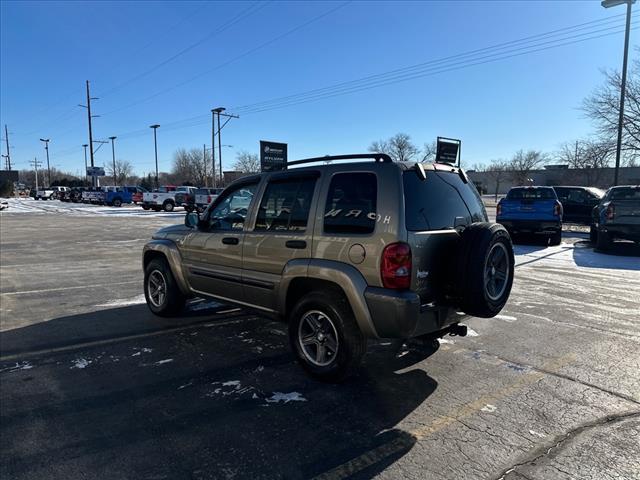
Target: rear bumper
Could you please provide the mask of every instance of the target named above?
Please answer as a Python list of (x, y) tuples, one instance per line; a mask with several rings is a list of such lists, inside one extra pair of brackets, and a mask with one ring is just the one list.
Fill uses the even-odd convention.
[(602, 225), (600, 230), (609, 234), (610, 237), (616, 238), (636, 241), (640, 241), (640, 225), (630, 224), (611, 224), (607, 225)]
[(380, 338), (409, 338), (439, 331), (454, 323), (464, 320), (466, 316), (452, 308), (443, 306), (421, 305), (420, 297), (415, 292), (405, 292), (373, 287), (366, 287), (364, 294), (365, 300), (376, 332)]
[(497, 219), (497, 223), (501, 224), (509, 231), (513, 233), (531, 233), (552, 234), (561, 231), (562, 225), (559, 220), (509, 220)]

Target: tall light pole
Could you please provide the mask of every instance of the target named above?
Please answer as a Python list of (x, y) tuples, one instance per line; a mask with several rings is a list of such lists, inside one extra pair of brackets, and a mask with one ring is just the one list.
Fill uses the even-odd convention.
[(618, 184), (621, 153), (622, 139), (624, 119), (624, 109), (626, 85), (629, 40), (630, 28), (630, 24), (632, 5), (637, 0), (602, 0), (601, 5), (605, 8), (609, 8), (623, 4), (627, 4), (625, 37), (624, 46), (622, 74), (621, 79), (621, 86), (619, 114), (616, 151), (616, 155), (614, 177), (614, 186)]
[(47, 169), (48, 173), (47, 178), (49, 188), (51, 185), (51, 175), (49, 158), (48, 145), (50, 139), (45, 139), (41, 138), (39, 141), (44, 142), (46, 154), (47, 162)]
[(88, 183), (87, 172), (87, 166), (88, 168), (87, 161), (87, 150), (88, 144), (83, 144), (82, 146), (84, 149), (84, 155), (85, 173), (85, 184)]
[(160, 126), (159, 124), (154, 124), (149, 127), (153, 129), (154, 135), (154, 140), (155, 162), (155, 180), (156, 188), (160, 187), (159, 186), (158, 177), (158, 166), (157, 145), (157, 138), (156, 134), (157, 130)]
[(112, 149), (112, 154), (113, 170), (113, 174), (114, 186), (117, 186), (116, 165), (115, 159), (115, 155), (114, 140), (118, 137), (114, 136), (109, 137), (110, 141), (111, 139)]
[(211, 146), (212, 154), (212, 185), (214, 188), (218, 186), (216, 177), (215, 152), (215, 127), (216, 109), (211, 109), (212, 117), (212, 125), (211, 134), (212, 142)]

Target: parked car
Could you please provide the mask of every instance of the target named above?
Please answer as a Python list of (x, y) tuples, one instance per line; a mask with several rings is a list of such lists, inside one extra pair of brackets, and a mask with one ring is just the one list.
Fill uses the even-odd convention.
[(163, 186), (152, 192), (143, 193), (143, 199), (142, 208), (146, 210), (152, 209), (156, 211), (163, 210), (169, 212), (173, 211), (178, 204), (175, 197), (177, 193), (188, 193), (196, 190), (195, 187), (182, 186), (178, 187), (172, 186)]
[(50, 187), (42, 187), (38, 189), (35, 198), (38, 200), (54, 200), (58, 198), (59, 192), (65, 192), (69, 190), (69, 187), (61, 186), (54, 186)]
[[(368, 338), (436, 338), (451, 333), (465, 336), (467, 328), (459, 324), (468, 315), (490, 318), (499, 313), (510, 295), (514, 271), (514, 259), (511, 240), (504, 226), (488, 222), (486, 211), (476, 190), (463, 171), (450, 165), (394, 162), (385, 153), (326, 157), (290, 162), (290, 166), (325, 163), (245, 177), (226, 187), (201, 217), (195, 212), (185, 215), (185, 224), (167, 227), (156, 232), (143, 250), (144, 292), (150, 311), (163, 317), (179, 313), (189, 296), (209, 297), (255, 309), (287, 321), (292, 349), (303, 367), (312, 375), (327, 381), (339, 381), (355, 370), (366, 350)], [(376, 161), (352, 162), (368, 158)]]
[(556, 186), (553, 187), (563, 208), (563, 221), (588, 225), (591, 224), (593, 208), (598, 205), (605, 193), (602, 189), (591, 187), (565, 186)]
[(198, 213), (202, 213), (208, 206), (212, 201), (214, 201), (223, 190), (222, 188), (201, 188), (196, 190), (194, 197), (195, 199), (195, 208)]
[(618, 186), (610, 188), (600, 202), (593, 210), (592, 224), (590, 230), (590, 240), (600, 250), (606, 251), (611, 248), (613, 241), (617, 239), (625, 239), (640, 243), (640, 185), (633, 186)]
[(195, 211), (195, 193), (198, 189), (195, 187), (185, 187), (186, 189), (182, 191), (178, 190), (175, 195), (175, 202), (176, 206), (180, 206), (184, 207), (187, 212)]
[(123, 204), (133, 203), (133, 194), (135, 190), (135, 187), (120, 186), (118, 187), (106, 187), (106, 191), (104, 193), (104, 204), (110, 206), (119, 207)]
[(536, 186), (521, 186), (510, 189), (505, 198), (501, 199), (497, 206), (496, 221), (504, 226), (511, 235), (524, 233), (549, 236), (551, 245), (560, 245), (563, 215), (562, 205), (558, 200), (556, 193), (552, 187)]
[(86, 189), (86, 187), (74, 187), (76, 188), (72, 188), (67, 196), (67, 201), (74, 202), (72, 203), (77, 203), (82, 201), (82, 194)]

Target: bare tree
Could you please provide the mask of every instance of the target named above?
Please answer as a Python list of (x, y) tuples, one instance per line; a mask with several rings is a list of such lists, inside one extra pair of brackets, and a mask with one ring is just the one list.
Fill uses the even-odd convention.
[[(619, 106), (621, 83), (621, 74), (617, 71), (603, 71), (605, 82), (583, 101), (582, 109), (585, 113), (594, 123), (601, 143), (616, 145), (617, 137), (619, 118)], [(640, 157), (640, 60), (636, 59), (628, 72), (625, 94), (625, 108), (623, 121), (622, 152), (622, 165), (634, 164)], [(640, 47), (635, 51), (640, 53)]]
[(251, 153), (245, 151), (241, 151), (237, 153), (236, 160), (233, 166), (236, 171), (240, 171), (244, 173), (257, 173), (261, 171), (261, 167), (259, 158), (257, 154)]
[(395, 161), (410, 161), (415, 159), (419, 153), (419, 149), (413, 144), (409, 135), (403, 133), (399, 133), (386, 140), (374, 141), (369, 147), (369, 152), (386, 153)]
[(194, 148), (189, 150), (183, 149), (177, 150), (174, 155), (172, 171), (168, 179), (172, 183), (180, 184), (205, 185), (207, 182), (207, 171), (211, 161), (211, 157), (209, 152), (204, 153), (202, 149)]
[(510, 174), (507, 162), (500, 160), (493, 160), (490, 164), (485, 170), (490, 178), (492, 179), (495, 184), (495, 200), (497, 203), (497, 199), (500, 186), (507, 179)]
[(507, 168), (511, 177), (516, 184), (523, 185), (527, 183), (530, 179), (530, 172), (540, 167), (547, 162), (547, 156), (540, 151), (532, 150), (525, 151), (520, 150), (508, 161)]
[(118, 159), (115, 163), (115, 171), (112, 163), (108, 163), (106, 166), (106, 170), (107, 176), (112, 179), (115, 177), (117, 185), (122, 185), (126, 183), (128, 179), (132, 176), (133, 172), (133, 167), (129, 161), (125, 160)]
[(421, 153), (422, 158), (422, 162), (431, 162), (435, 161), (436, 157), (437, 149), (437, 145), (435, 141), (424, 144), (423, 149)]
[(608, 167), (615, 152), (615, 145), (595, 140), (579, 140), (574, 142), (567, 142), (563, 144), (555, 157), (557, 161), (568, 164), (573, 173), (572, 178), (570, 180), (590, 186), (598, 185), (604, 173), (604, 168)]

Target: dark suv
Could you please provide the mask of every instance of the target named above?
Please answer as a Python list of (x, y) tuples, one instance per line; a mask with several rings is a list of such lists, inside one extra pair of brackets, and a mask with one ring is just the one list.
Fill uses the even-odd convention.
[(593, 209), (600, 201), (604, 195), (604, 191), (600, 189), (592, 187), (562, 186), (557, 186), (552, 188), (554, 189), (563, 208), (563, 221), (571, 223), (578, 223), (588, 225), (591, 223)]
[(317, 378), (338, 381), (354, 370), (365, 352), (368, 338), (435, 337), (467, 331), (457, 324), (467, 316), (494, 317), (508, 300), (513, 280), (514, 262), (511, 239), (502, 225), (487, 222), (486, 211), (476, 190), (463, 171), (448, 164), (395, 163), (385, 154), (362, 154), (308, 159), (289, 163), (289, 170), (244, 177), (226, 188), (199, 217), (195, 212), (186, 215), (185, 224), (160, 229), (143, 249), (144, 289), (148, 307), (159, 316), (179, 313), (188, 297), (205, 296), (248, 307), (287, 321), (292, 349), (305, 369)]
[(605, 251), (612, 247), (612, 242), (617, 239), (630, 240), (640, 244), (640, 185), (634, 186), (618, 186), (610, 188), (600, 202), (593, 210), (592, 222), (590, 232), (590, 240), (600, 250)]

